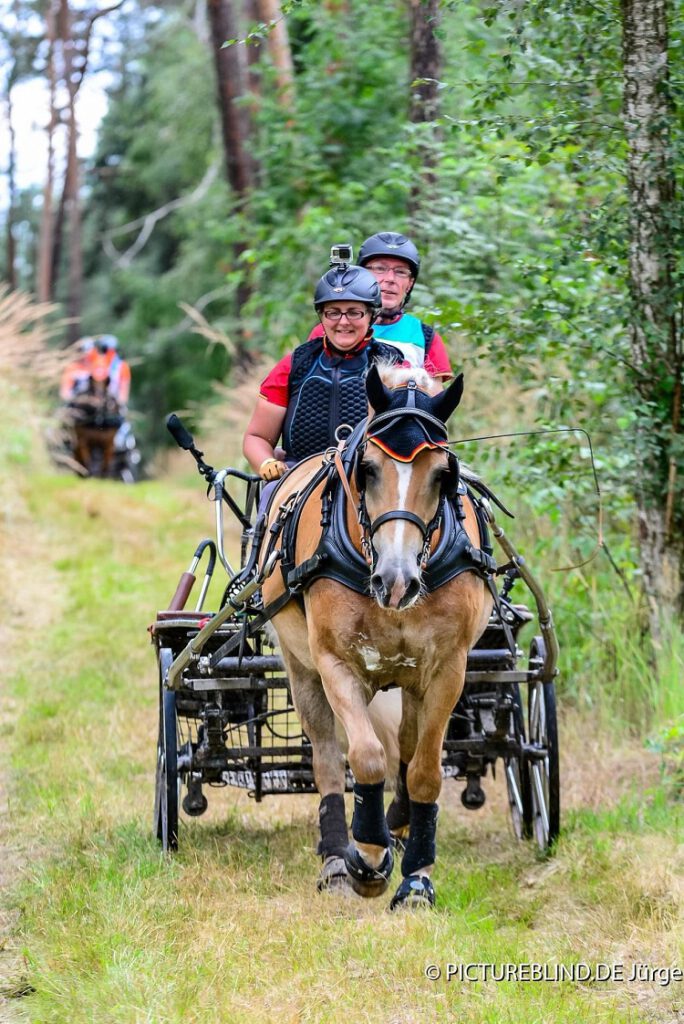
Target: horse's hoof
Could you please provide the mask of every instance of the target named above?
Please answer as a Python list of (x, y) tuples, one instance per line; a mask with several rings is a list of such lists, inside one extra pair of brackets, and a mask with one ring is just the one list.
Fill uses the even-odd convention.
[(435, 893), (434, 888), (429, 877), (424, 875), (411, 875), (403, 879), (389, 905), (389, 910), (403, 909), (430, 908), (435, 905)]
[(351, 895), (353, 891), (344, 858), (337, 856), (330, 856), (325, 859), (316, 884), (318, 892), (325, 893), (334, 893), (338, 895)]
[(368, 865), (355, 845), (349, 844), (344, 859), (352, 887), (356, 893), (366, 898), (381, 896), (386, 890), (395, 863), (391, 848), (386, 849), (383, 860), (378, 868), (374, 868)]

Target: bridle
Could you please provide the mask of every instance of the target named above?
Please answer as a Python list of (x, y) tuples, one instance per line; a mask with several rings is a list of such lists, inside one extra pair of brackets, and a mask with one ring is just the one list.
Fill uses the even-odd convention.
[[(386, 411), (373, 416), (368, 423), (363, 441), (358, 447), (355, 458), (355, 476), (359, 493), (358, 518), (361, 529), (361, 544), (363, 555), (372, 572), (378, 555), (373, 545), (373, 538), (378, 529), (384, 524), (391, 521), (406, 521), (417, 527), (423, 539), (422, 550), (417, 560), (424, 571), (430, 556), (432, 539), (442, 521), (447, 493), (455, 492), (458, 480), (458, 461), (455, 455), (446, 448), (446, 430), (441, 420), (415, 405), (415, 381), (408, 381), (408, 404), (400, 408)], [(361, 460), (369, 442), (408, 418), (417, 421), (426, 436), (431, 438), (427, 428), (437, 429), (444, 435), (444, 448), (441, 442), (436, 445), (444, 449), (449, 459), (450, 469), (442, 486), (436, 510), (428, 523), (415, 513), (408, 510), (394, 510), (383, 513), (371, 521), (367, 509)]]

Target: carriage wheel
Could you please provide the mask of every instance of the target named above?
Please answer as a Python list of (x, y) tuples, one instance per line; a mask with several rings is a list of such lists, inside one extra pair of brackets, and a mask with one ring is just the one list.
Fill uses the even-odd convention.
[(179, 793), (176, 693), (165, 689), (163, 681), (173, 660), (172, 650), (163, 647), (159, 653), (159, 721), (155, 794), (155, 820), (156, 834), (164, 852), (178, 849)]
[[(540, 758), (528, 757), (528, 772), (531, 791), (533, 816), (532, 823), (534, 836), (540, 849), (545, 852), (553, 845), (560, 832), (560, 783), (558, 734), (554, 683), (538, 681), (530, 684), (528, 699), (528, 726), (530, 746), (540, 751)], [(536, 668), (543, 664), (546, 652), (542, 637), (534, 637), (530, 650), (530, 668)]]
[[(515, 755), (504, 758), (506, 783), (511, 821), (514, 834), (518, 840), (530, 838), (532, 833), (533, 812), (530, 775), (526, 769), (522, 757)], [(519, 685), (515, 682), (510, 688), (513, 704), (509, 734), (516, 744), (523, 745), (525, 741), (525, 723)]]

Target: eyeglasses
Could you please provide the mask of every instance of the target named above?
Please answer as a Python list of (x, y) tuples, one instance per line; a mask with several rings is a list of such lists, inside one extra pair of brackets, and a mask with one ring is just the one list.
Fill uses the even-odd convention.
[(386, 276), (392, 273), (398, 280), (408, 280), (414, 276), (408, 268), (398, 267), (400, 268), (391, 267), (381, 264), (368, 264), (367, 269), (377, 276)]
[(323, 310), (322, 316), (331, 321), (335, 321), (339, 320), (345, 315), (349, 321), (359, 321), (368, 315), (368, 311), (364, 309), (350, 309), (343, 311), (342, 310), (333, 308)]

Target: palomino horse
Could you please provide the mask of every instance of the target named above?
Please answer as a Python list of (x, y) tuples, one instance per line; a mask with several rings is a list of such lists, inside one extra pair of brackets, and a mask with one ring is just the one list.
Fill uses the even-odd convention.
[(89, 379), (87, 390), (70, 401), (69, 410), (74, 436), (74, 457), (91, 475), (104, 477), (108, 476), (114, 453), (114, 441), (116, 433), (122, 422), (118, 404), (115, 398), (108, 393), (109, 376), (93, 371)]
[[(458, 463), (446, 447), (445, 422), (461, 400), (462, 377), (437, 397), (428, 396), (425, 371), (383, 367), (381, 376), (374, 367), (366, 380), (372, 416), (347, 444), (349, 480), (339, 458), (333, 498), (326, 498), (329, 481), (307, 489), (322, 464), (320, 456), (305, 461), (288, 473), (275, 494), (270, 513), (271, 524), (289, 498), (296, 507), (295, 494), (304, 495), (289, 552), (284, 528), (283, 547), (290, 585), (298, 577), (301, 599), (289, 601), (273, 616), (297, 711), (312, 745), (314, 775), (320, 798), (320, 853), (324, 859), (318, 889), (351, 887), (362, 896), (377, 896), (386, 889), (393, 866), (393, 843), (384, 810), (383, 793), (387, 771), (386, 753), (374, 730), (368, 707), (377, 691), (393, 685), (401, 688), (403, 709), (399, 734), (400, 759), (407, 766), (404, 799), (398, 793), (388, 813), (394, 831), (410, 826), (401, 868), (403, 877), (390, 906), (434, 904), (435, 894), (429, 877), (434, 865), (437, 806), (442, 781), (440, 756), (447, 723), (464, 685), (467, 654), (485, 627), (493, 604), (481, 565), (487, 565), (475, 504), (458, 487)], [(336, 735), (336, 719), (346, 733), (349, 764), (354, 776), (354, 810), (350, 845), (344, 807), (345, 759)], [(285, 569), (263, 585), (266, 605), (283, 594)], [(344, 539), (329, 540), (342, 523)], [(340, 509), (335, 527), (335, 502)]]

